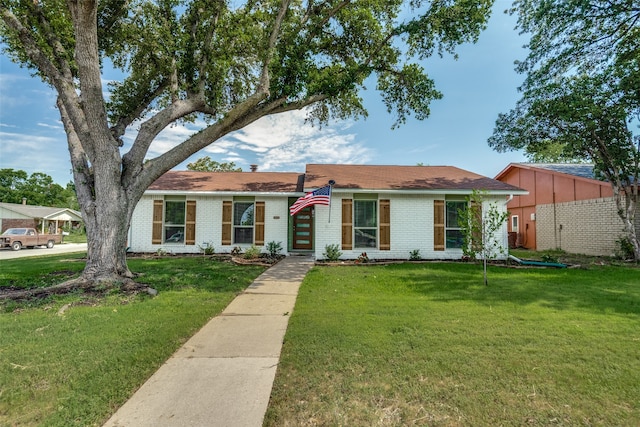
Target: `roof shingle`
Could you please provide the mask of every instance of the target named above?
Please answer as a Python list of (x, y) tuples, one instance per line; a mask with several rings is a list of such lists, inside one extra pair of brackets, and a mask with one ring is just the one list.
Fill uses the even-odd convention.
[(154, 191), (250, 192), (298, 193), (326, 186), (330, 180), (335, 181), (333, 189), (376, 190), (482, 190), (510, 192), (523, 190), (506, 183), (451, 166), (398, 166), (310, 164), (306, 166), (306, 174), (278, 172), (217, 172), (169, 171), (152, 184), (148, 189)]
[(289, 193), (302, 192), (303, 174), (297, 173), (275, 172), (211, 172), (189, 171), (169, 171), (159, 178), (150, 186), (148, 190), (174, 191), (234, 192), (276, 192)]
[(493, 179), (451, 166), (395, 166), (373, 165), (344, 165), (310, 164), (306, 166), (305, 189), (317, 188), (326, 185), (330, 179), (335, 181), (334, 188), (339, 189), (391, 190), (474, 190), (523, 191), (516, 187)]

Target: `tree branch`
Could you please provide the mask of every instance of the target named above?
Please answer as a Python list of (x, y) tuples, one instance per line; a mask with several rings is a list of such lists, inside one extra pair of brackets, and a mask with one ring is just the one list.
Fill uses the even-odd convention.
[(0, 12), (2, 15), (2, 20), (9, 29), (12, 30), (21, 42), (30, 61), (33, 62), (40, 72), (41, 76), (49, 83), (57, 87), (56, 83), (65, 79), (64, 73), (61, 73), (45, 54), (41, 51), (36, 42), (32, 37), (31, 33), (9, 9), (4, 6), (0, 6)]
[(167, 80), (163, 80), (157, 87), (156, 89), (145, 96), (137, 104), (135, 109), (130, 112), (126, 116), (120, 117), (116, 123), (110, 128), (115, 139), (119, 139), (125, 132), (127, 127), (133, 123), (150, 105), (166, 88), (168, 84)]
[(127, 180), (134, 176), (136, 171), (140, 169), (149, 148), (156, 136), (163, 130), (171, 124), (180, 119), (192, 113), (204, 110), (205, 106), (204, 102), (198, 98), (190, 98), (185, 100), (178, 100), (156, 114), (142, 124), (134, 142), (130, 150), (123, 157), (123, 175), (123, 180)]

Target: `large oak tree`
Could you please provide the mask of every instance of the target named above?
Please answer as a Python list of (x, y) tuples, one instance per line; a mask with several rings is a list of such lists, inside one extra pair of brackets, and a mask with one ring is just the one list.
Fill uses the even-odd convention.
[[(88, 257), (82, 280), (88, 282), (121, 282), (133, 276), (126, 265), (126, 238), (133, 210), (146, 188), (164, 173), (216, 140), (265, 116), (308, 107), (312, 120), (366, 116), (359, 93), (368, 77), (375, 77), (384, 103), (400, 125), (412, 115), (421, 120), (429, 115), (429, 102), (441, 96), (420, 63), (434, 54), (453, 53), (457, 44), (476, 41), (489, 16), (493, 0), (253, 0), (247, 1), (197, 0), (0, 0), (1, 35), (9, 57), (28, 67), (58, 92), (57, 104), (66, 132), (78, 198), (87, 227)], [(207, 126), (156, 158), (146, 159), (149, 147), (159, 133), (176, 122), (205, 118)], [(101, 74), (106, 58), (125, 73), (127, 78), (113, 86), (107, 102)], [(133, 144), (124, 148), (123, 135), (136, 130)]]
[(552, 148), (559, 158), (593, 161), (597, 174), (611, 183), (618, 212), (623, 224), (622, 232), (634, 249), (635, 260), (640, 261), (640, 245), (634, 224), (639, 198), (640, 152), (640, 137), (637, 120), (640, 115), (640, 3), (636, 0), (517, 0), (511, 12), (518, 14), (518, 27), (524, 32), (531, 34), (530, 52), (526, 60), (518, 64), (517, 70), (527, 75), (521, 90), (522, 97), (511, 111), (498, 117), (489, 145), (499, 151), (523, 149), (531, 156), (545, 156)]

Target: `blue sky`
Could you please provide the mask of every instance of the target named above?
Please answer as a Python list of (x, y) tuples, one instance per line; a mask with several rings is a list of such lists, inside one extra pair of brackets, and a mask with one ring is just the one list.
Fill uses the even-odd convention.
[[(248, 172), (250, 164), (258, 164), (261, 171), (279, 171), (302, 172), (306, 163), (340, 163), (402, 165), (452, 165), (491, 177), (496, 175), (511, 162), (525, 161), (521, 153), (496, 153), (487, 146), (487, 139), (491, 136), (498, 113), (510, 111), (519, 97), (517, 89), (524, 77), (514, 72), (514, 61), (524, 59), (527, 52), (522, 47), (527, 41), (514, 30), (515, 18), (502, 12), (511, 5), (509, 1), (497, 0), (487, 30), (481, 34), (479, 43), (458, 47), (459, 59), (433, 57), (423, 64), (445, 98), (431, 103), (431, 116), (422, 122), (411, 118), (399, 128), (391, 130), (395, 118), (387, 112), (372, 83), (363, 95), (369, 116), (366, 120), (335, 122), (321, 129), (303, 124), (304, 112), (298, 112), (266, 118), (226, 137), (194, 155), (175, 169), (184, 171), (186, 163), (207, 155), (219, 162), (232, 161)], [(0, 55), (0, 167), (24, 170), (29, 173), (42, 172), (53, 177), (54, 182), (64, 185), (72, 180), (71, 169), (64, 131), (56, 108), (54, 91), (4, 57)], [(170, 148), (195, 130), (177, 125), (162, 133), (151, 146), (149, 158)], [(125, 139), (125, 150), (132, 138)]]

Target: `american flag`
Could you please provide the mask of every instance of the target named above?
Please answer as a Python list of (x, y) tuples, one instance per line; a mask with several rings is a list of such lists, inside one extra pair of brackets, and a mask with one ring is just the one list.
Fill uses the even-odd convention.
[(293, 216), (294, 215), (305, 207), (317, 204), (324, 205), (329, 205), (331, 196), (331, 186), (327, 185), (312, 192), (310, 192), (299, 198), (290, 208), (290, 215)]

